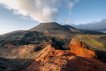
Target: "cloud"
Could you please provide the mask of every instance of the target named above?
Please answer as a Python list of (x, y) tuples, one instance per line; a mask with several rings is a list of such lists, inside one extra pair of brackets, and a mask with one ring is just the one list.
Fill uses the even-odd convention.
[(88, 23), (84, 24), (74, 25), (73, 26), (79, 29), (81, 29), (86, 30), (84, 29), (89, 30), (93, 30), (98, 31), (96, 30), (100, 31), (104, 31), (105, 30), (106, 32), (106, 19), (101, 20), (100, 22)]
[(61, 14), (62, 9), (63, 10), (66, 10), (68, 14), (68, 12), (72, 9), (74, 5), (78, 0), (0, 0), (0, 4), (6, 8), (16, 13), (16, 14), (24, 16), (29, 17), (39, 22), (47, 22), (54, 21), (59, 14)]

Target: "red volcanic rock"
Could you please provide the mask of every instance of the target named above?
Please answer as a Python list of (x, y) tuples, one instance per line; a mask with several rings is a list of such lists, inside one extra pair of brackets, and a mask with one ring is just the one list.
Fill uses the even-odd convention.
[(49, 45), (46, 46), (40, 53), (38, 57), (34, 59), (36, 61), (33, 63), (26, 69), (23, 71), (60, 71), (62, 67), (62, 65), (64, 65), (67, 61), (65, 60), (72, 59), (73, 53), (72, 55), (69, 51), (57, 50), (52, 47), (50, 43)]
[(96, 56), (95, 52), (91, 50), (87, 49), (87, 45), (83, 43), (77, 38), (73, 38), (69, 46), (69, 47), (71, 51), (71, 53), (73, 53), (77, 55), (78, 56), (91, 58)]
[(75, 57), (75, 58), (67, 61), (67, 64), (64, 65), (65, 68), (63, 69), (60, 70), (62, 71), (106, 71), (106, 64), (99, 61), (97, 59), (91, 58), (77, 57)]
[[(92, 58), (94, 57), (89, 55), (92, 53), (93, 53), (94, 52), (87, 49), (84, 49), (83, 47), (83, 49), (88, 51), (91, 52), (91, 53), (87, 54), (91, 58), (86, 58), (87, 56), (86, 57), (84, 53), (82, 58), (82, 52), (78, 57), (78, 54), (70, 52), (70, 50), (58, 50), (52, 47), (51, 44), (49, 44), (42, 50), (41, 51), (37, 58), (34, 59), (34, 61), (30, 66), (23, 70), (24, 71), (106, 71), (106, 64), (105, 64), (98, 60), (94, 58)], [(82, 48), (81, 46), (80, 48)]]

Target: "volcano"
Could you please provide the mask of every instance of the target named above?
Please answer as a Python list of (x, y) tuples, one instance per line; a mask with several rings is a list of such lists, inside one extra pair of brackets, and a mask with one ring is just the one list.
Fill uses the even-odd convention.
[(42, 23), (35, 27), (30, 29), (30, 31), (34, 31), (43, 32), (47, 32), (51, 34), (70, 34), (71, 33), (70, 29), (66, 27), (55, 22), (50, 22), (46, 23)]

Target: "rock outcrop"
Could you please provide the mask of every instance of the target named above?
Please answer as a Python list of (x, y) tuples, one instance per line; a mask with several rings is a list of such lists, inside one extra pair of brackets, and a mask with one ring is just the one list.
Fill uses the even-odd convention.
[(96, 57), (96, 56), (95, 52), (87, 48), (89, 47), (84, 43), (81, 42), (80, 39), (76, 38), (73, 38), (69, 46), (70, 49), (72, 53), (76, 54), (78, 56), (92, 58), (92, 57)]

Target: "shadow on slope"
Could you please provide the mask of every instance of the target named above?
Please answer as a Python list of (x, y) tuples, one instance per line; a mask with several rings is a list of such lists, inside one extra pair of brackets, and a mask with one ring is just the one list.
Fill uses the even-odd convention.
[(69, 70), (74, 71), (105, 71), (106, 69), (105, 70), (106, 65), (100, 61), (97, 60), (93, 58), (88, 58), (80, 57), (76, 57), (76, 58), (69, 60), (67, 60), (66, 64), (62, 66), (61, 71), (71, 71)]
[(29, 66), (33, 61), (34, 60), (28, 59), (13, 59), (1, 58), (0, 56), (0, 71), (20, 71), (25, 68)]
[(99, 59), (104, 62), (106, 63), (106, 52), (104, 51), (95, 51), (96, 55), (97, 55), (97, 59)]

